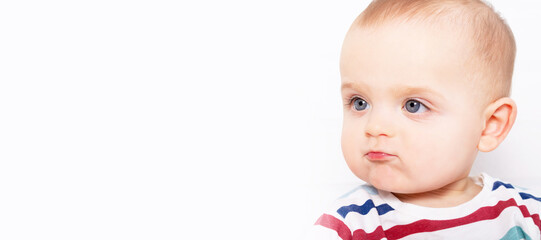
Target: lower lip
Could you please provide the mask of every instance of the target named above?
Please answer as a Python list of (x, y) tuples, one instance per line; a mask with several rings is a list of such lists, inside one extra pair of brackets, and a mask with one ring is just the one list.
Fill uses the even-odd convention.
[(388, 153), (376, 152), (371, 152), (366, 154), (367, 158), (371, 161), (384, 161), (391, 160), (396, 155), (386, 154)]

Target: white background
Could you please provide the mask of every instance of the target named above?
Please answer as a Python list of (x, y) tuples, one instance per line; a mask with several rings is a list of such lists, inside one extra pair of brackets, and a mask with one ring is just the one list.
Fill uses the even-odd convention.
[[(350, 23), (369, 2), (365, 1), (112, 1), (7, 1), (0, 3), (0, 239), (298, 239), (315, 220), (325, 205), (359, 182), (347, 169), (340, 151), (341, 109), (338, 64), (341, 42)], [(540, 3), (536, 1), (501, 1), (494, 1), (494, 5), (508, 21), (514, 31), (518, 47), (513, 97), (519, 105), (518, 119), (508, 139), (494, 152), (480, 155), (473, 172), (484, 172), (524, 186), (540, 187), (541, 159), (538, 155), (541, 113), (538, 98), (541, 88)]]

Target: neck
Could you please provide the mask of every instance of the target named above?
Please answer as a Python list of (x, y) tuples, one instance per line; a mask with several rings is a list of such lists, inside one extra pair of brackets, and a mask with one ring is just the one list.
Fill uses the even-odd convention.
[(393, 193), (397, 198), (403, 202), (417, 205), (425, 207), (440, 208), (454, 207), (469, 201), (472, 199), (481, 191), (482, 187), (474, 183), (472, 179), (467, 177), (438, 189), (422, 193), (406, 194)]

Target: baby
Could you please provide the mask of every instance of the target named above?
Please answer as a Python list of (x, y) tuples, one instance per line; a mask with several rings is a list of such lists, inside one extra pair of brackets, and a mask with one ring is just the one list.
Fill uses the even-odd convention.
[(342, 151), (348, 166), (355, 175), (367, 183), (337, 201), (330, 210), (319, 218), (314, 227), (314, 239), (540, 239), (540, 223), (541, 198), (483, 173), (476, 177), (468, 177), (478, 151), (493, 151), (506, 137), (515, 121), (517, 109), (515, 102), (509, 98), (515, 55), (515, 41), (510, 28), (491, 7), (479, 0), (374, 0), (353, 23), (344, 40), (340, 63), (341, 85), (344, 107), (344, 118), (342, 136)]

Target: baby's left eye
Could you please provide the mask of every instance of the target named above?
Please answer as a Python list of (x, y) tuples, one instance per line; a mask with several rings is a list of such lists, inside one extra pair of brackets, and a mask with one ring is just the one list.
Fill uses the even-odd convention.
[(428, 108), (420, 102), (416, 100), (408, 100), (405, 104), (404, 109), (409, 112), (412, 113), (422, 113), (428, 111)]

